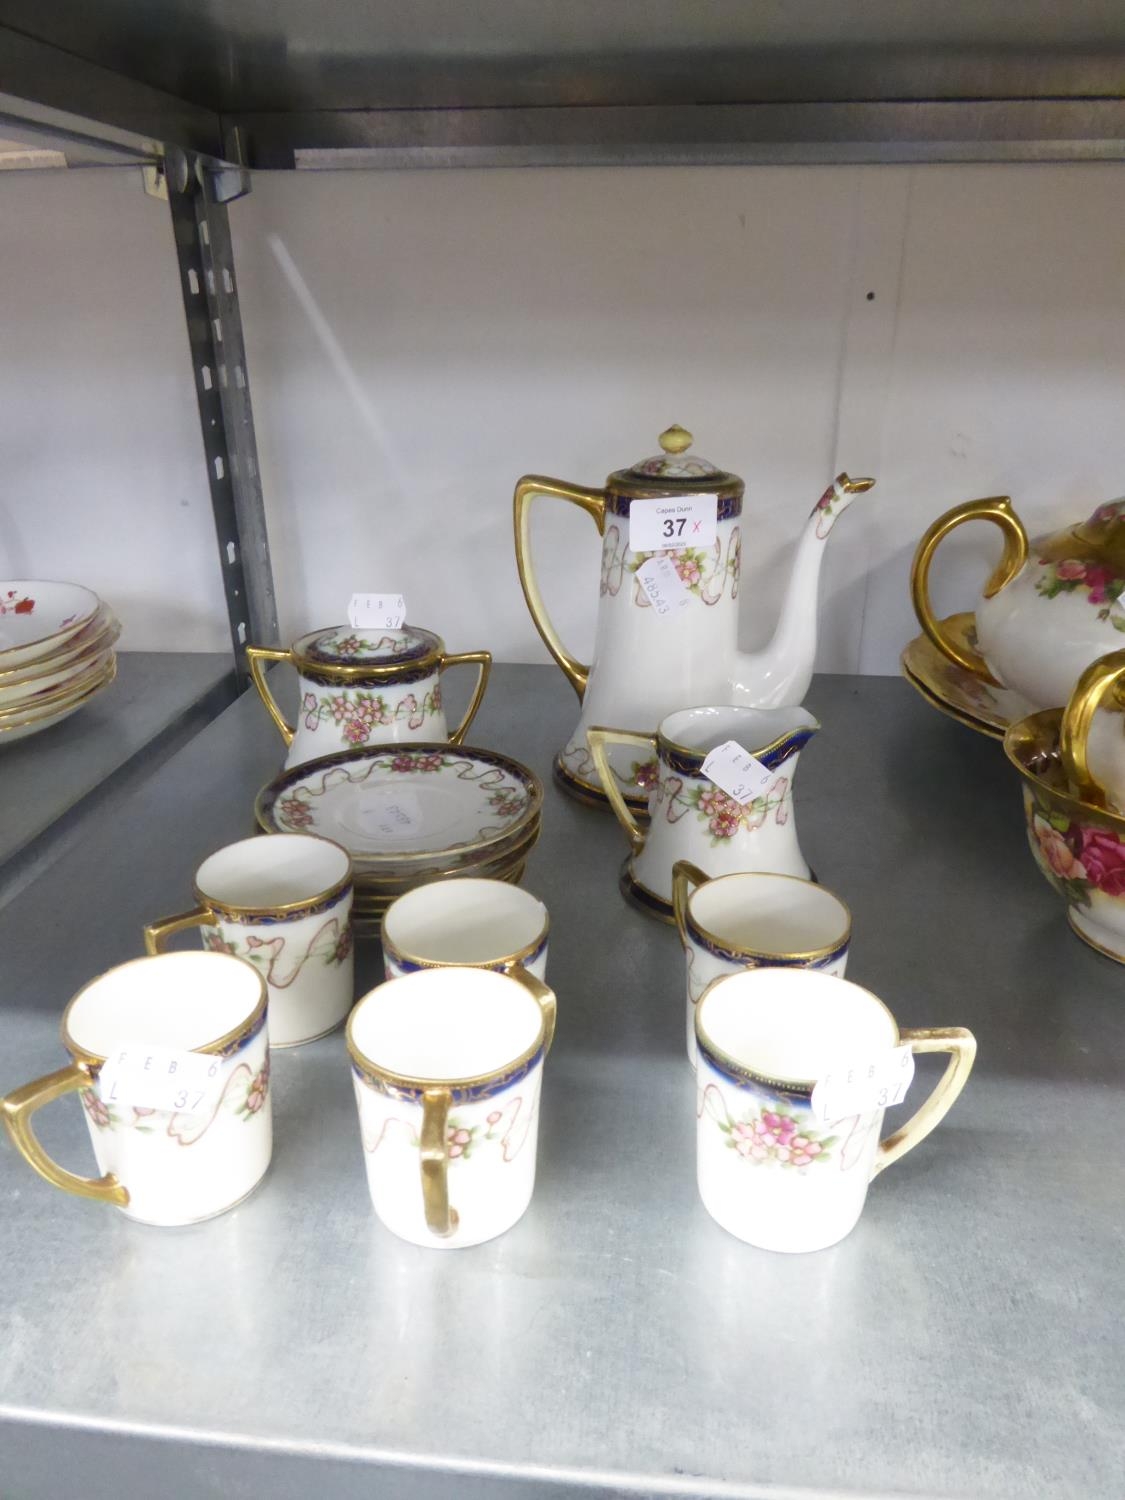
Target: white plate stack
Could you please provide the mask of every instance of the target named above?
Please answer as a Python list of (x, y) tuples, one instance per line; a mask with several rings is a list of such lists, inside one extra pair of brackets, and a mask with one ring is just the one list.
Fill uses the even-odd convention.
[(111, 683), (116, 673), (115, 643), (122, 628), (110, 609), (91, 591), (76, 584), (37, 580), (0, 580), (0, 746), (55, 725), (89, 702)]

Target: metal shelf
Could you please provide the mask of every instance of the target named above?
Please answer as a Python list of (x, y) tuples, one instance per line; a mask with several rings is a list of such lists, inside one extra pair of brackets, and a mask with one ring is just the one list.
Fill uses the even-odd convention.
[[(0, 1315), (0, 1436), (6, 1491), (35, 1500), (78, 1488), (91, 1500), (134, 1494), (216, 1495), (457, 1497), (871, 1495), (991, 1500), (1050, 1494), (1056, 1500), (1118, 1493), (1125, 1424), (1119, 1393), (1125, 1329), (1105, 1312), (1125, 1298), (1125, 1265), (1119, 1252), (1118, 1138), (1125, 1127), (1125, 1020), (1118, 969), (1078, 941), (1028, 853), (1019, 790), (998, 746), (937, 715), (900, 680), (818, 677), (809, 700), (825, 728), (804, 754), (795, 791), (803, 852), (854, 910), (851, 976), (890, 1002), (903, 1025), (967, 1024), (980, 1040), (977, 1069), (945, 1125), (874, 1184), (858, 1229), (832, 1251), (794, 1258), (755, 1251), (725, 1234), (702, 1209), (694, 1182), (695, 1091), (683, 1050), (683, 964), (676, 933), (626, 906), (615, 887), (626, 840), (610, 815), (576, 805), (548, 784), (542, 834), (525, 879), (552, 912), (549, 976), (559, 996), (558, 1041), (546, 1068), (537, 1190), (528, 1214), (508, 1235), (475, 1249), (439, 1254), (400, 1243), (376, 1221), (368, 1198), (343, 1037), (275, 1055), (275, 1158), (261, 1190), (233, 1212), (189, 1230), (154, 1231), (41, 1183), (11, 1150), (0, 1151), (0, 1259), (7, 1269)], [(279, 763), (281, 746), (260, 702), (244, 696), (111, 814), (93, 813), (70, 857), (0, 911), (7, 1005), (0, 1092), (60, 1066), (59, 1008), (90, 975), (139, 953), (142, 922), (186, 905), (196, 861), (251, 829), (253, 794)], [(515, 753), (545, 777), (574, 720), (575, 701), (553, 668), (499, 667), (472, 737)], [(75, 1100), (37, 1117), (48, 1147), (82, 1171), (91, 1149)], [(378, 945), (361, 943), (357, 993), (379, 978)]]

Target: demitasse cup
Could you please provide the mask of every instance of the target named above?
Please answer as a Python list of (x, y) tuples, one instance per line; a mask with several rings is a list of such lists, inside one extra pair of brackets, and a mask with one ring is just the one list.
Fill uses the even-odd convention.
[[(430, 631), (406, 624), (396, 630), (369, 630), (341, 626), (310, 632), (286, 649), (248, 646), (247, 653), (252, 679), (288, 748), (287, 769), (333, 752), (368, 745), (440, 740), (461, 745), (483, 698), (492, 665), (488, 651), (448, 653), (441, 638)], [(449, 733), (443, 703), (442, 676), (453, 665), (476, 665), (478, 680), (461, 724)], [(264, 676), (267, 663), (289, 662), (298, 672), (300, 706), (295, 724), (288, 723)]]
[(687, 1053), (693, 1068), (696, 1064), (695, 1008), (707, 987), (714, 979), (746, 969), (763, 967), (810, 968), (842, 976), (845, 972), (850, 942), (851, 916), (844, 902), (823, 886), (792, 876), (757, 872), (727, 875), (711, 879), (689, 861), (677, 861), (673, 871), (673, 907), (687, 962)]
[(469, 1246), (491, 1239), (513, 1226), (526, 1210), (534, 1187), (539, 1101), (543, 1065), (555, 1028), (555, 996), (547, 986), (521, 968), (508, 975), (480, 968), (422, 970), (381, 984), (359, 1002), (348, 1021), (347, 1033), (369, 1189), (377, 1216), (395, 1234), (418, 1245), (446, 1248)]
[[(813, 1251), (833, 1245), (848, 1234), (860, 1217), (870, 1180), (924, 1139), (948, 1112), (969, 1077), (977, 1046), (971, 1033), (961, 1028), (901, 1031), (887, 1007), (871, 993), (844, 979), (813, 970), (762, 968), (716, 979), (697, 1006), (697, 1176), (701, 1198), (710, 1215), (733, 1235), (760, 1248), (789, 1252)], [(937, 1086), (906, 1124), (880, 1143), (884, 1106), (835, 1119), (814, 1111), (813, 1088), (828, 1075), (886, 1058), (901, 1044), (915, 1053), (948, 1052), (951, 1058)]]
[[(44, 1180), (70, 1193), (115, 1204), (129, 1217), (152, 1225), (177, 1226), (207, 1219), (234, 1206), (253, 1190), (269, 1166), (272, 1143), (266, 987), (262, 976), (246, 964), (223, 954), (194, 952), (142, 957), (110, 970), (81, 989), (68, 1004), (61, 1021), (61, 1038), (72, 1059), (67, 1066), (0, 1099), (0, 1114), (16, 1147)], [(107, 1059), (125, 1041), (213, 1056), (217, 1069), (206, 1109), (198, 1113), (122, 1106), (104, 1099), (98, 1082)], [(72, 1091), (80, 1094), (101, 1178), (87, 1178), (62, 1168), (47, 1154), (33, 1132), (32, 1119), (38, 1109)]]
[(352, 866), (347, 852), (334, 842), (314, 835), (296, 833), (254, 837), (229, 845), (208, 857), (195, 872), (194, 891), (199, 904), (189, 912), (157, 920), (145, 926), (145, 946), (150, 954), (160, 953), (171, 936), (190, 927), (201, 926), (203, 947), (248, 960), (268, 983), (270, 1042), (274, 1047), (295, 1045), (323, 1036), (342, 1024), (354, 1000), (352, 925)]
[(499, 879), (458, 878), (420, 886), (393, 901), (382, 921), (382, 942), (387, 979), (423, 969), (452, 966), (469, 966), (508, 971), (519, 965), (543, 981), (546, 976), (549, 918), (545, 905), (529, 892)]

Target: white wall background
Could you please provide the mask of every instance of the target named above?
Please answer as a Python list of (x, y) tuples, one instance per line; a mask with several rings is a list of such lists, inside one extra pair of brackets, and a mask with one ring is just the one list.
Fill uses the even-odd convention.
[[(677, 420), (696, 432), (698, 450), (749, 479), (743, 645), (768, 634), (792, 542), (812, 502), (839, 468), (879, 478), (833, 532), (822, 585), (820, 669), (893, 673), (902, 644), (916, 632), (906, 588), (909, 559), (920, 531), (942, 508), (973, 495), (1010, 491), (1033, 531), (1125, 490), (1125, 166), (595, 169), (259, 175), (232, 221), (283, 635), (338, 621), (355, 588), (403, 590), (412, 619), (440, 630), (455, 650), (487, 646), (502, 660), (546, 659), (523, 606), (512, 557), (509, 502), (515, 478), (530, 469), (589, 483), (655, 449), (658, 431)], [(120, 607), (132, 647), (222, 649), (226, 634), (166, 207), (143, 196), (135, 172), (21, 174), (5, 187), (0, 232), (0, 569), (85, 579)], [(587, 517), (544, 501), (536, 535), (544, 588), (564, 637), (580, 656), (591, 645), (599, 544)], [(983, 526), (959, 534), (937, 574), (939, 601), (968, 608), (998, 546)]]

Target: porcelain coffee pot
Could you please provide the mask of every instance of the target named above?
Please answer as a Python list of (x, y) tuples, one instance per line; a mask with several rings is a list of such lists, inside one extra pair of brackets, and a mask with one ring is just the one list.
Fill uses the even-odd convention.
[[(808, 689), (816, 652), (818, 583), (824, 543), (839, 514), (875, 481), (840, 475), (814, 506), (798, 548), (780, 618), (770, 643), (758, 653), (737, 650), (738, 598), (741, 571), (744, 480), (689, 452), (693, 436), (678, 426), (660, 435), (661, 454), (612, 473), (601, 490), (535, 475), (524, 476), (515, 487), (514, 516), (517, 565), (528, 608), (544, 642), (583, 703), (576, 728), (555, 762), (556, 776), (565, 789), (584, 800), (605, 801), (585, 734), (590, 725), (609, 724), (650, 735), (665, 716), (686, 704), (729, 703), (755, 707), (799, 705)], [(531, 503), (538, 496), (569, 502), (590, 513), (603, 539), (599, 606), (593, 662), (587, 667), (564, 646), (547, 613), (531, 558), (529, 526)], [(667, 552), (686, 594), (679, 607), (662, 615), (635, 576), (654, 553), (630, 547), (630, 508), (637, 499), (714, 497), (717, 509), (716, 538), (708, 547), (684, 546)], [(613, 773), (631, 810), (644, 813), (647, 803), (646, 787), (636, 781), (628, 748), (615, 745), (608, 749)]]
[[(932, 524), (920, 542), (913, 562), (911, 584), (914, 606), (923, 631), (947, 659), (987, 681), (1016, 691), (1038, 709), (1064, 706), (1079, 676), (1093, 661), (1125, 645), (1125, 611), (1120, 600), (1125, 588), (1125, 498), (1101, 505), (1083, 522), (1030, 540), (1007, 495), (970, 501), (951, 509)], [(1002, 531), (1005, 546), (1001, 560), (986, 585), (974, 612), (977, 649), (956, 639), (934, 614), (929, 595), (929, 569), (936, 549), (948, 533), (974, 518), (990, 521)]]

